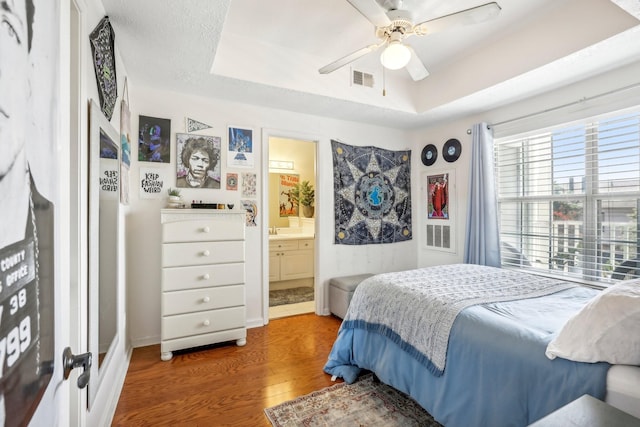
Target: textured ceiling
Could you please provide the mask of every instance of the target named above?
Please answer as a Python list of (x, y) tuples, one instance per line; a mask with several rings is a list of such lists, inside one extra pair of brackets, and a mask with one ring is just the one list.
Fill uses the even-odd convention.
[[(412, 81), (404, 70), (382, 72), (378, 53), (373, 53), (328, 75), (320, 75), (317, 70), (328, 63), (377, 40), (372, 25), (345, 0), (280, 0), (276, 2), (260, 0), (102, 0), (116, 35), (116, 43), (133, 84), (313, 114), (402, 128), (417, 128), (510, 103), (640, 60), (640, 37), (637, 0), (497, 0), (502, 9), (498, 17), (488, 22), (407, 40), (430, 71), (430, 76), (419, 82)], [(415, 23), (478, 5), (475, 0), (405, 0), (401, 7), (412, 12)], [(353, 87), (349, 81), (351, 68), (373, 74), (375, 83), (373, 88)]]

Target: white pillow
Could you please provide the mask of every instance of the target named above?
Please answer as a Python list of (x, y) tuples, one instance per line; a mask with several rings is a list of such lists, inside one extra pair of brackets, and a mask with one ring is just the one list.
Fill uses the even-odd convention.
[(546, 354), (549, 359), (560, 357), (577, 362), (607, 362), (613, 364), (640, 365), (640, 279), (619, 282), (604, 290), (585, 305), (580, 311), (570, 318), (557, 335), (547, 346)]

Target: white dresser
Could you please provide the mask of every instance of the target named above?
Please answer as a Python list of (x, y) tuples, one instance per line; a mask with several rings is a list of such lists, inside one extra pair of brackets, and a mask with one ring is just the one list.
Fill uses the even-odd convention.
[(198, 209), (161, 209), (162, 235), (162, 284), (161, 307), (161, 360), (170, 360), (176, 350), (235, 340), (238, 346), (246, 345), (245, 282), (245, 243), (245, 213), (241, 211)]

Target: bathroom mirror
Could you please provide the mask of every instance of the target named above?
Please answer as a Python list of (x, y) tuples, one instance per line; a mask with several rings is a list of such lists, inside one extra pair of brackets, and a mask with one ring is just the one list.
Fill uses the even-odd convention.
[(93, 403), (101, 382), (101, 378), (109, 363), (112, 351), (118, 339), (118, 228), (119, 206), (119, 134), (108, 121), (95, 101), (90, 102), (89, 172), (89, 308), (89, 335), (88, 339), (89, 349), (93, 356), (90, 381), (88, 386), (89, 396), (88, 403), (90, 408)]

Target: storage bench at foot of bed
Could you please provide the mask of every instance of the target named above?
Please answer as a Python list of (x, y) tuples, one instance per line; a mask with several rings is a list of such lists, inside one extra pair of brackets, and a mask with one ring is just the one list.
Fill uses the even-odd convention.
[(374, 275), (369, 273), (355, 275), (332, 278), (330, 281), (329, 296), (329, 305), (331, 313), (341, 318), (345, 317), (348, 307), (354, 292), (358, 285), (364, 280)]

